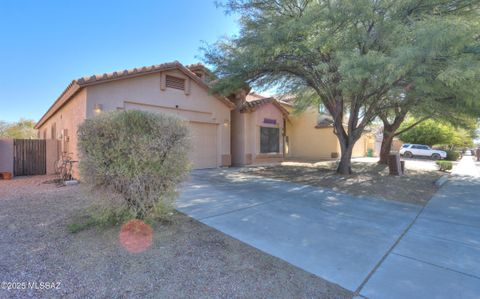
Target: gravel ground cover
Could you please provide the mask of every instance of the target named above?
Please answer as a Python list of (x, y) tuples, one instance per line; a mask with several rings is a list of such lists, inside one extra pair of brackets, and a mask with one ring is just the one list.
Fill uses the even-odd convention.
[(0, 282), (36, 282), (38, 287), (43, 282), (60, 283), (59, 288), (51, 290), (8, 290), (0, 289), (0, 298), (164, 298), (351, 298), (352, 294), (344, 289), (240, 242), (181, 214), (177, 214), (172, 224), (159, 224), (154, 226), (153, 245), (146, 251), (136, 254), (130, 253), (121, 246), (119, 240), (120, 228), (92, 229), (73, 234), (68, 233), (66, 228), (73, 218), (93, 202), (82, 195), (82, 186), (59, 187), (52, 183), (43, 183), (54, 178), (46, 176), (20, 178), (10, 181), (0, 181)]
[(386, 166), (377, 164), (375, 158), (375, 162), (352, 161), (352, 175), (339, 175), (335, 173), (336, 165), (336, 161), (326, 161), (314, 163), (306, 162), (293, 162), (295, 161), (284, 162), (278, 165), (254, 166), (245, 168), (243, 171), (257, 175), (315, 186), (331, 188), (338, 192), (343, 192), (359, 196), (370, 196), (425, 205), (428, 201), (438, 189), (434, 182), (443, 174), (435, 169), (430, 167), (432, 163), (421, 164), (410, 161), (406, 161), (406, 174), (402, 176), (390, 176)]

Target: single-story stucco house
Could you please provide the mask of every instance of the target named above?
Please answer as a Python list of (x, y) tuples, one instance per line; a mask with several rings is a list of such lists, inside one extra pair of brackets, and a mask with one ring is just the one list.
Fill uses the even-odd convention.
[[(193, 149), (190, 156), (194, 169), (282, 161), (285, 157), (315, 160), (330, 158), (339, 152), (339, 147), (331, 126), (319, 126), (318, 115), (309, 110), (299, 115), (290, 114), (292, 107), (290, 103), (243, 90), (227, 98), (210, 92), (209, 83), (213, 79), (213, 74), (201, 64), (185, 66), (175, 60), (175, 62), (80, 78), (72, 81), (35, 126), (41, 139), (56, 139), (60, 142), (59, 151), (73, 153), (73, 159), (78, 159), (76, 130), (84, 120), (108, 111), (135, 109), (174, 114), (188, 121), (192, 134)], [(364, 141), (355, 152), (355, 155), (364, 155), (366, 151)]]
[[(308, 108), (300, 113), (294, 113), (293, 102), (295, 98), (287, 97), (279, 97), (279, 101), (284, 108), (289, 112), (288, 119), (286, 123), (285, 150), (285, 157), (293, 159), (312, 161), (316, 161), (334, 158), (340, 155), (340, 144), (333, 130), (333, 122), (330, 115), (327, 112), (315, 107)], [(366, 155), (368, 149), (373, 149), (375, 140), (373, 134), (367, 132), (362, 135), (353, 148), (352, 157), (362, 157)]]
[(209, 74), (205, 68), (199, 65), (195, 65), (188, 68), (177, 62), (173, 62), (153, 66), (81, 78), (73, 81), (69, 85), (36, 125), (41, 139), (57, 139), (61, 141), (61, 151), (73, 153), (73, 159), (78, 159), (76, 131), (79, 125), (86, 119), (107, 111), (136, 109), (175, 114), (189, 121), (192, 134), (192, 141), (194, 150), (191, 154), (191, 158), (194, 168), (208, 168), (231, 165), (230, 146), (230, 126), (231, 110), (235, 108), (234, 104), (224, 97), (210, 94), (208, 84)]

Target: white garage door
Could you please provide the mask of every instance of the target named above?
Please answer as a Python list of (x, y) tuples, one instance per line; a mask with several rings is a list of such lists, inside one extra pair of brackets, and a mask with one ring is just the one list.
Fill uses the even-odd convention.
[(193, 169), (212, 168), (217, 167), (217, 125), (211, 124), (195, 123), (191, 122), (190, 125), (192, 137), (192, 150), (190, 154), (190, 158), (193, 164)]

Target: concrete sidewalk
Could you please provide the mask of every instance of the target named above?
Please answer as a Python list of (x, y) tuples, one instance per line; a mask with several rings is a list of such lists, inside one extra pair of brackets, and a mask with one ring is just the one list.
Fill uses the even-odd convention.
[(452, 171), (452, 175), (459, 176), (464, 176), (477, 178), (480, 177), (480, 170), (476, 165), (475, 163), (476, 159), (474, 156), (464, 156), (461, 160)]
[(432, 198), (411, 227), (376, 270), (365, 285), (360, 291), (361, 295), (371, 298), (480, 298), (480, 181), (478, 167), (476, 167), (471, 156), (465, 156), (455, 168), (450, 181)]

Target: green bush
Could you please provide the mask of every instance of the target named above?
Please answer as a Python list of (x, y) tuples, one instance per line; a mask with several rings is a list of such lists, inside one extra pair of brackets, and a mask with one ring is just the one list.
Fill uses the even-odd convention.
[(460, 153), (458, 151), (450, 150), (446, 150), (447, 156), (445, 159), (445, 160), (452, 161), (457, 161), (460, 157)]
[(79, 128), (78, 134), (79, 140), (80, 160), (79, 167), (82, 180), (94, 190), (103, 192), (112, 202), (116, 199), (120, 199), (128, 210), (132, 217), (143, 219), (151, 217), (161, 217), (169, 214), (173, 207), (173, 203), (176, 196), (176, 187), (190, 169), (190, 164), (188, 159), (189, 141), (189, 133), (185, 122), (177, 117), (141, 111), (116, 111), (103, 114), (85, 121)]
[(452, 162), (448, 161), (438, 161), (436, 162), (439, 167), (440, 167), (440, 171), (448, 171), (452, 169), (453, 167)]

